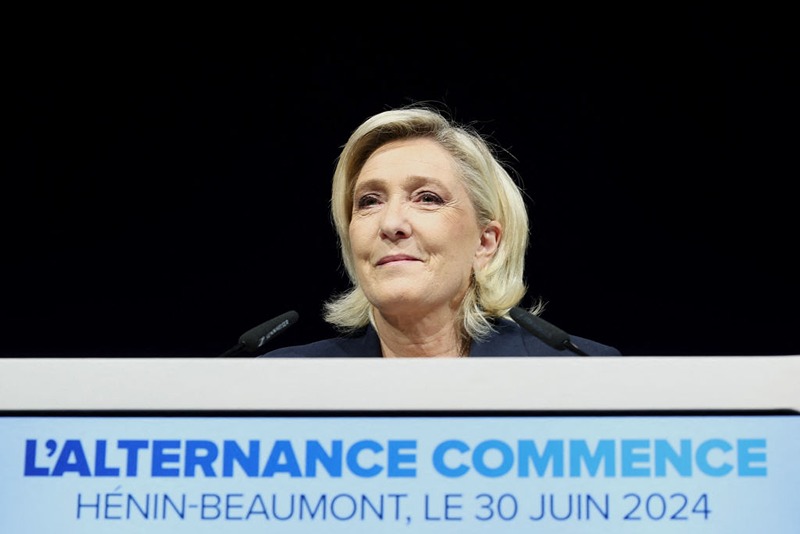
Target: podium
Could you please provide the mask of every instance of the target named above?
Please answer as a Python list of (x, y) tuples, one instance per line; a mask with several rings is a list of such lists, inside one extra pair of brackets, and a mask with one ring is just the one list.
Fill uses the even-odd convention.
[(800, 512), (800, 356), (407, 359), (331, 359), (77, 358), (0, 360), (0, 524), (2, 532), (267, 532), (630, 532), (798, 532)]

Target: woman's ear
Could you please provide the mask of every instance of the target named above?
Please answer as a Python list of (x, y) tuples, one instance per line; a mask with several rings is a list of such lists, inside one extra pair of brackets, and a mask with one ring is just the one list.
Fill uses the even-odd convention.
[(476, 251), (473, 267), (476, 271), (482, 269), (489, 262), (496, 252), (500, 243), (502, 236), (502, 227), (500, 223), (496, 221), (490, 221), (483, 229), (481, 233), (479, 246)]

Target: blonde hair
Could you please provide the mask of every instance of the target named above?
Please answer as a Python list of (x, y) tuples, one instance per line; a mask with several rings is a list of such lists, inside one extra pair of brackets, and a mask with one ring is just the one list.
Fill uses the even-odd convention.
[(470, 340), (483, 338), (492, 331), (492, 318), (507, 316), (509, 309), (518, 305), (528, 289), (523, 280), (525, 255), (529, 237), (528, 217), (521, 189), (497, 158), (492, 146), (472, 127), (457, 124), (435, 109), (419, 105), (415, 105), (379, 113), (367, 119), (352, 133), (339, 156), (332, 181), (331, 213), (340, 244), (343, 263), (352, 285), (350, 289), (331, 298), (324, 306), (324, 319), (341, 331), (350, 332), (367, 325), (371, 320), (371, 306), (357, 281), (351, 250), (349, 227), (352, 215), (354, 186), (362, 167), (375, 150), (391, 141), (413, 138), (433, 139), (452, 155), (476, 211), (478, 222), (481, 227), (496, 219), (502, 226), (502, 234), (497, 251), (484, 268), (475, 272), (468, 291), (462, 303), (460, 317), (462, 343), (468, 346)]

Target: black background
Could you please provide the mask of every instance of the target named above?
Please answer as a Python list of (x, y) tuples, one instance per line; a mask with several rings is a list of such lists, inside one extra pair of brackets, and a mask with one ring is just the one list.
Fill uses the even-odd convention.
[(241, 14), (241, 23), (149, 25), (31, 23), (3, 40), (2, 212), (3, 268), (0, 356), (216, 356), (234, 344), (243, 331), (287, 310), (298, 310), (301, 321), (271, 343), (275, 347), (314, 340), (334, 334), (319, 317), (323, 300), (346, 286), (328, 213), (329, 184), (338, 152), (352, 130), (370, 114), (419, 100), (443, 104), (458, 121), (472, 123), (511, 154), (507, 159), (523, 180), (532, 220), (531, 245), (526, 264), (530, 298), (539, 295), (549, 303), (543, 317), (572, 333), (612, 344), (628, 355), (797, 354), (798, 292), (796, 227), (797, 63), (795, 32), (787, 13), (710, 8), (627, 8), (496, 14), (484, 5), (481, 12), (433, 15), (421, 7), (385, 6), (386, 14), (368, 11), (335, 17), (308, 7), (286, 17)]

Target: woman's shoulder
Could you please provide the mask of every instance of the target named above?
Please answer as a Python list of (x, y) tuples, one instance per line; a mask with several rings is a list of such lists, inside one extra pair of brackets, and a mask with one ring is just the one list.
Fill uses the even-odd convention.
[[(470, 356), (487, 357), (495, 356), (500, 357), (557, 356), (576, 356), (577, 354), (567, 349), (553, 347), (523, 328), (513, 320), (502, 318), (495, 322), (495, 330), (487, 339), (473, 344)], [(570, 336), (571, 340), (584, 352), (592, 356), (618, 356), (622, 354), (614, 347), (589, 339), (577, 336)]]
[(372, 328), (365, 328), (350, 335), (333, 337), (304, 344), (290, 346), (274, 349), (258, 357), (381, 357), (380, 345), (377, 335)]

